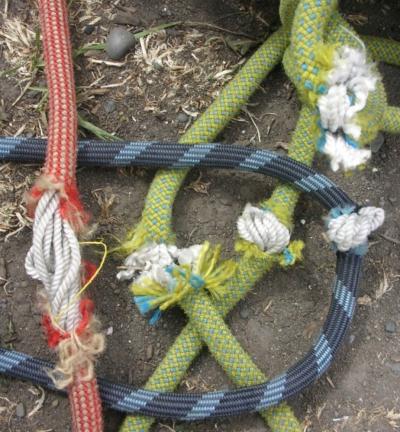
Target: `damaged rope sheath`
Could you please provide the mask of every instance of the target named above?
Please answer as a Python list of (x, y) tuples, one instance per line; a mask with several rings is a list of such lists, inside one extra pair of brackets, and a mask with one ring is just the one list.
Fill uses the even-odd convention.
[[(179, 377), (183, 374), (184, 368), (180, 369), (180, 376), (176, 365), (183, 362), (182, 357), (186, 357), (182, 355), (182, 347), (185, 347), (185, 352), (187, 347), (187, 346), (191, 346), (191, 341), (186, 340), (186, 343), (181, 336), (171, 349), (167, 356), (169, 357), (165, 359), (165, 365), (160, 365), (155, 374), (158, 378), (150, 379), (149, 384), (149, 388), (153, 387), (158, 388), (162, 387), (165, 388), (168, 386), (172, 389), (179, 381)], [(291, 221), (292, 210), (297, 199), (298, 195), (296, 191), (294, 191), (287, 187), (283, 186), (284, 187), (278, 187), (271, 200), (268, 204), (264, 204), (268, 210), (276, 211), (281, 217), (280, 219), (290, 225)], [(149, 419), (135, 417), (127, 419), (122, 430), (125, 431), (130, 431), (148, 428), (151, 423)], [(300, 130), (300, 134), (306, 134), (303, 132), (308, 130), (310, 124), (316, 124), (316, 115), (311, 111), (310, 111), (308, 120)], [(144, 220), (148, 215), (147, 210), (151, 211), (150, 209), (151, 193), (157, 196), (155, 183), (158, 181), (156, 181), (152, 186), (147, 203), (148, 204), (143, 213)], [(173, 366), (176, 373), (177, 380), (172, 381), (172, 377), (168, 377), (168, 364)], [(217, 128), (213, 129), (213, 120), (208, 118), (207, 111), (201, 119), (206, 124), (208, 120), (211, 123), (208, 131), (218, 130)], [(171, 219), (166, 215), (165, 215), (157, 220), (157, 227), (161, 224), (165, 225)], [(149, 235), (152, 241), (157, 241), (157, 237), (154, 239), (154, 231), (151, 231), (151, 225), (147, 227), (150, 231)], [(262, 268), (258, 268), (257, 272), (259, 278), (264, 271), (266, 266), (264, 262)], [(198, 353), (193, 350), (193, 357), (187, 356), (187, 360), (186, 367), (189, 365), (191, 360)], [(139, 226), (136, 232), (136, 240), (140, 240), (141, 235), (140, 230), (143, 226)], [(347, 34), (341, 34), (340, 37), (350, 39), (349, 44), (355, 43), (353, 39), (349, 38)], [(135, 249), (135, 235), (133, 233), (132, 242), (127, 244)], [(316, 136), (311, 131), (312, 140), (312, 147), (315, 147)], [(212, 133), (209, 137), (205, 131), (204, 135), (200, 135), (203, 140), (212, 138)], [(167, 194), (176, 189), (171, 189), (172, 184), (167, 182), (168, 186)], [(189, 316), (193, 321), (198, 322), (193, 317), (197, 311), (192, 311), (193, 315), (189, 312)], [(168, 203), (169, 199), (164, 199), (164, 207), (171, 208)], [(170, 234), (159, 237), (164, 241), (169, 241), (168, 237)], [(152, 208), (154, 213), (160, 210), (160, 206), (156, 206)], [(209, 339), (209, 348), (213, 351), (211, 344), (213, 341)], [(202, 338), (207, 332), (207, 328), (202, 331)], [(309, 152), (310, 158), (309, 164), (311, 161), (313, 152)], [(189, 335), (193, 338), (193, 333), (187, 332), (185, 333)], [(225, 123), (227, 116), (225, 119), (220, 121), (221, 124)], [(246, 261), (245, 259), (240, 263), (246, 265)], [(150, 217), (147, 219), (155, 221), (153, 213), (153, 219)], [(240, 272), (241, 266), (240, 264), (237, 271)], [(222, 112), (226, 113), (226, 109), (221, 109)], [(182, 341), (182, 345), (178, 344), (180, 339)], [(142, 221), (144, 225), (146, 224), (146, 220)], [(235, 287), (230, 287), (229, 288), (238, 289)], [(196, 128), (196, 122), (193, 128)], [(218, 352), (215, 350), (214, 355)], [(164, 176), (163, 172), (160, 176)], [(163, 229), (162, 225), (160, 230)], [(193, 327), (190, 323), (189, 326)], [(167, 375), (168, 379), (164, 376)], [(187, 345), (183, 345), (185, 342)]]
[[(299, 392), (319, 377), (329, 366), (350, 324), (356, 303), (358, 279), (361, 269), (362, 257), (350, 251), (337, 254), (338, 264), (331, 304), (331, 308), (323, 328), (323, 333), (303, 359), (284, 373), (270, 381), (257, 385), (230, 391), (221, 391), (205, 394), (188, 394), (166, 393), (158, 391), (135, 390), (123, 385), (109, 385), (104, 397), (109, 404), (116, 409), (164, 418), (172, 418), (187, 421), (216, 417), (234, 415), (244, 412), (259, 410), (270, 407)], [(333, 182), (304, 165), (286, 157), (271, 152), (240, 147), (216, 146), (209, 144), (207, 150), (206, 166), (225, 168), (235, 168), (239, 165), (243, 170), (256, 172), (272, 176), (291, 183), (297, 188), (312, 195), (328, 210), (340, 207), (357, 207)], [(0, 354), (0, 372), (16, 376), (37, 380), (44, 385), (55, 388), (43, 368), (43, 363), (25, 356), (1, 349)], [(200, 162), (194, 162), (187, 159), (182, 164), (182, 153), (177, 146), (166, 147), (169, 155), (176, 151), (175, 160), (170, 160), (171, 166), (181, 160), (181, 169), (200, 165)], [(152, 166), (165, 162), (159, 152), (150, 152), (145, 155), (153, 155), (147, 162)], [(247, 161), (251, 153), (259, 156), (257, 165), (244, 167), (242, 162)], [(184, 330), (197, 346), (201, 347), (201, 340), (196, 338), (196, 333), (188, 334), (191, 323)], [(310, 191), (308, 179), (315, 179), (314, 188)], [(189, 153), (193, 146), (181, 145)]]

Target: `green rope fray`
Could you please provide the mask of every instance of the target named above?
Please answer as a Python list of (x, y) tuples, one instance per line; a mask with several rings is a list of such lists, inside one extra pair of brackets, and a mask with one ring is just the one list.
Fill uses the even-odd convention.
[[(296, 128), (292, 137), (289, 156), (308, 165), (312, 163), (321, 133), (317, 104), (319, 97), (327, 92), (325, 84), (337, 47), (344, 45), (360, 49), (360, 39), (349, 25), (336, 13), (337, 1), (325, 0), (281, 0), (280, 11), (283, 27), (271, 36), (255, 53), (209, 108), (182, 138), (181, 142), (190, 143), (212, 141), (237, 113), (268, 74), (282, 59), (286, 72), (296, 86), (303, 105)], [(265, 377), (239, 345), (222, 319), (235, 305), (274, 264), (291, 265), (301, 258), (302, 242), (292, 242), (282, 254), (274, 255), (263, 252), (253, 244), (238, 238), (235, 248), (241, 255), (232, 275), (222, 279), (223, 296), (207, 295), (206, 284), (200, 272), (189, 269), (173, 269), (172, 273), (185, 295), (167, 293), (164, 287), (157, 287), (157, 297), (171, 295), (160, 303), (156, 302), (152, 305), (160, 309), (162, 305), (177, 303), (183, 308), (190, 320), (146, 385), (147, 389), (163, 391), (172, 390), (178, 385), (192, 362), (205, 344), (236, 385), (242, 386), (261, 382)], [(128, 239), (120, 248), (121, 252), (128, 254), (151, 242), (173, 244), (175, 239), (171, 224), (173, 202), (187, 172), (183, 171), (160, 171), (156, 176), (149, 191), (141, 221), (137, 227), (128, 234)], [(369, 94), (366, 106), (358, 115), (362, 133), (357, 145), (362, 146), (371, 141), (379, 130), (398, 133), (400, 129), (399, 109), (388, 106), (382, 83), (378, 80), (375, 90)], [(294, 209), (299, 197), (298, 191), (286, 185), (278, 185), (270, 198), (259, 204), (260, 208), (270, 211), (288, 228), (292, 229)], [(274, 432), (302, 431), (302, 427), (286, 404), (260, 413)], [(373, 58), (399, 64), (399, 44), (386, 42), (376, 38), (364, 38)], [(154, 420), (142, 416), (128, 416), (120, 431), (148, 431)], [(135, 296), (149, 295), (150, 291), (140, 291), (133, 286)], [(192, 275), (200, 276), (198, 288), (193, 287)]]

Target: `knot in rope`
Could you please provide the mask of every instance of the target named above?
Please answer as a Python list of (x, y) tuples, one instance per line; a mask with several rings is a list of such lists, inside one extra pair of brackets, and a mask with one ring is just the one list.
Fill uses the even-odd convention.
[(357, 213), (353, 212), (353, 208), (340, 208), (335, 209), (330, 212), (330, 218), (328, 222), (328, 229), (327, 234), (329, 238), (336, 246), (339, 251), (344, 252), (367, 244), (368, 236), (382, 225), (384, 221), (384, 210), (376, 207), (362, 207)]
[(278, 253), (283, 251), (289, 243), (290, 239), (290, 233), (287, 227), (281, 223), (275, 215), (269, 211), (265, 211), (247, 204), (242, 214), (237, 221), (238, 232), (240, 237), (249, 242), (256, 244), (262, 251), (270, 253)]
[(333, 59), (333, 67), (327, 77), (328, 91), (319, 97), (317, 104), (320, 115), (320, 122), (323, 133), (319, 143), (319, 150), (328, 155), (331, 161), (331, 167), (335, 172), (342, 166), (345, 170), (355, 168), (369, 159), (371, 155), (371, 150), (360, 149), (357, 142), (360, 138), (362, 131), (357, 116), (366, 106), (369, 94), (375, 90), (378, 78), (373, 69), (373, 65), (368, 63), (365, 50), (361, 50), (345, 46), (335, 51)]
[(221, 246), (213, 247), (207, 241), (202, 245), (196, 245), (179, 250), (176, 246), (151, 244), (132, 254), (124, 261), (128, 269), (122, 271), (117, 275), (117, 279), (134, 279), (131, 288), (134, 295), (134, 301), (142, 315), (147, 315), (150, 311), (154, 311), (149, 320), (150, 324), (156, 323), (160, 317), (162, 311), (178, 303), (187, 295), (197, 291), (204, 287), (216, 298), (220, 298), (225, 292), (225, 283), (234, 273), (236, 266), (232, 261), (219, 262)]
[(80, 249), (78, 240), (68, 221), (62, 218), (60, 210), (60, 199), (58, 193), (54, 191), (46, 191), (39, 200), (36, 210), (33, 228), (33, 242), (25, 261), (26, 271), (31, 277), (42, 282), (48, 298), (51, 314), (59, 317), (59, 326), (66, 331), (71, 331), (80, 320), (79, 303), (77, 295), (80, 289), (81, 277), (80, 269), (81, 263)]
[(49, 374), (58, 388), (65, 388), (74, 381), (74, 374), (80, 371), (80, 380), (89, 381), (94, 378), (93, 358), (104, 350), (104, 337), (98, 330), (97, 322), (93, 316), (93, 304), (86, 301), (79, 302), (79, 294), (81, 283), (81, 256), (79, 242), (69, 222), (62, 217), (59, 194), (55, 191), (46, 191), (39, 200), (36, 210), (33, 228), (33, 242), (26, 258), (25, 265), (27, 273), (33, 278), (39, 280), (43, 283), (46, 294), (48, 311), (43, 318), (43, 325), (48, 337), (48, 342), (51, 347), (57, 348), (59, 359), (56, 369)]

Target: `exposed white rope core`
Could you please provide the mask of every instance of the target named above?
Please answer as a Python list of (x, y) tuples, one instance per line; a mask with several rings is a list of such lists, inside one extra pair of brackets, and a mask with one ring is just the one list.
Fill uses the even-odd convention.
[(39, 201), (35, 213), (33, 228), (33, 242), (25, 261), (25, 267), (28, 274), (33, 278), (41, 281), (44, 286), (53, 316), (59, 316), (59, 326), (69, 332), (73, 330), (80, 318), (78, 293), (81, 285), (80, 272), (81, 258), (79, 242), (69, 223), (60, 216), (60, 201), (58, 191), (46, 191)]
[(352, 146), (344, 139), (343, 135), (327, 133), (325, 138), (326, 138), (325, 144), (322, 151), (330, 158), (330, 168), (335, 172), (341, 168), (346, 171), (351, 170), (367, 162), (371, 156), (371, 150), (367, 149), (360, 149)]
[(124, 264), (125, 269), (120, 271), (117, 275), (117, 280), (135, 280), (139, 283), (139, 279), (148, 277), (166, 287), (171, 280), (171, 275), (166, 271), (166, 267), (176, 264), (179, 265), (191, 265), (196, 262), (203, 245), (194, 245), (187, 248), (180, 249), (173, 245), (151, 243), (134, 252), (125, 259)]
[(238, 218), (237, 225), (239, 235), (245, 240), (255, 244), (263, 251), (270, 253), (278, 253), (283, 251), (288, 246), (290, 239), (290, 233), (287, 227), (281, 223), (273, 213), (269, 211), (265, 211), (251, 205), (252, 204), (247, 204), (241, 216)]
[(326, 134), (326, 142), (321, 151), (329, 156), (331, 160), (331, 167), (335, 171), (342, 167), (346, 170), (354, 168), (369, 159), (371, 155), (370, 151), (350, 145), (346, 142), (346, 136), (355, 141), (359, 140), (362, 131), (360, 126), (357, 122), (357, 114), (365, 108), (370, 92), (376, 89), (377, 77), (373, 69), (373, 64), (368, 63), (365, 50), (356, 49), (345, 45), (336, 51), (334, 59), (334, 66), (327, 76), (328, 92), (319, 98), (318, 102), (321, 124)]
[(343, 214), (335, 218), (331, 218), (328, 223), (328, 229), (327, 234), (330, 240), (335, 243), (339, 251), (344, 252), (367, 243), (368, 236), (383, 224), (385, 215), (383, 209), (374, 207), (363, 207), (357, 213)]

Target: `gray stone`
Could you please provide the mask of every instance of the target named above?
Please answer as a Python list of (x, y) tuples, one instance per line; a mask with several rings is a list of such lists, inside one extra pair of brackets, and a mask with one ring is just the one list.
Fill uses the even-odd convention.
[(385, 323), (385, 331), (388, 333), (392, 333), (390, 334), (396, 333), (397, 329), (397, 325), (396, 324), (393, 320), (390, 320)]
[(239, 312), (240, 317), (243, 319), (248, 319), (249, 317), (249, 309), (246, 307), (242, 307)]
[(180, 113), (178, 114), (176, 119), (178, 123), (186, 123), (189, 119), (188, 115), (184, 113)]
[(22, 418), (25, 417), (26, 413), (25, 405), (22, 403), (18, 403), (16, 407), (16, 415), (18, 418)]
[(114, 100), (110, 99), (106, 101), (104, 105), (105, 112), (109, 114), (115, 111), (116, 107), (116, 104)]
[(376, 153), (380, 150), (383, 145), (385, 141), (384, 135), (382, 133), (378, 133), (378, 134), (374, 141), (371, 142), (370, 146), (372, 153)]
[(57, 399), (56, 399), (52, 401), (51, 406), (53, 408), (57, 408), (59, 404), (59, 400)]
[(135, 37), (128, 31), (125, 29), (120, 27), (116, 27), (111, 30), (107, 38), (106, 45), (106, 52), (109, 57), (114, 60), (121, 60), (134, 45), (135, 45), (136, 41)]

